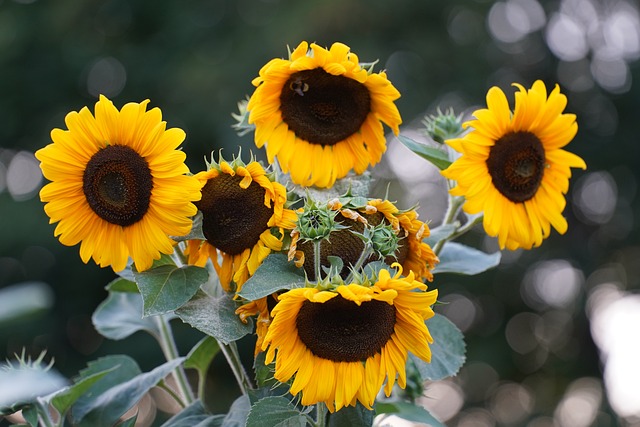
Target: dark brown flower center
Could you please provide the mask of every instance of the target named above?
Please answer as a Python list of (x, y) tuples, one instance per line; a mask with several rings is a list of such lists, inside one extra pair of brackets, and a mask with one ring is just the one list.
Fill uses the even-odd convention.
[(283, 120), (296, 135), (300, 138), (314, 144), (333, 145), (358, 132), (370, 111), (370, 95), (366, 86), (348, 77), (329, 74), (321, 68), (310, 70), (299, 71), (291, 75), (284, 85), (280, 95), (281, 111)]
[(346, 299), (339, 295), (323, 303), (316, 303), (306, 300), (301, 307), (296, 320), (298, 335), (307, 348), (316, 356), (336, 362), (350, 362), (363, 361), (379, 352), (386, 344), (392, 336), (396, 322), (396, 311), (394, 306), (384, 302), (375, 300), (363, 302), (359, 306), (354, 302)]
[[(350, 272), (349, 266), (355, 265), (364, 249), (364, 241), (353, 232), (362, 234), (364, 230), (364, 225), (360, 222), (346, 218), (338, 214), (335, 221), (349, 228), (332, 232), (329, 239), (322, 240), (320, 247), (320, 260), (322, 266), (329, 266), (328, 256), (335, 256), (340, 258), (343, 262), (343, 268), (341, 272), (341, 276), (346, 279)], [(314, 242), (307, 241), (298, 243), (297, 249), (302, 251), (305, 255), (303, 267), (307, 275), (310, 280), (316, 280), (315, 276), (314, 259)], [(390, 256), (385, 258), (384, 262), (390, 265), (395, 262), (404, 263), (408, 254), (408, 243), (404, 236), (399, 242), (399, 247), (396, 253), (396, 258)], [(382, 222), (389, 223), (381, 212), (376, 212), (372, 214), (362, 214), (367, 220), (370, 225), (374, 226)], [(367, 262), (371, 262), (379, 259), (374, 253)]]
[(268, 229), (267, 223), (273, 214), (273, 204), (271, 208), (264, 205), (265, 189), (254, 181), (245, 189), (239, 187), (242, 177), (222, 173), (216, 177), (208, 180), (202, 190), (202, 199), (195, 203), (203, 215), (203, 234), (211, 245), (228, 254), (235, 255), (242, 253), (245, 249), (253, 247), (258, 241), (262, 233)]
[(129, 226), (141, 220), (145, 215), (149, 207), (153, 186), (153, 179), (147, 161), (133, 149), (127, 146), (117, 145), (110, 145), (95, 153), (87, 163), (83, 176), (83, 191), (89, 206), (99, 217), (108, 222), (122, 226)]
[(544, 176), (545, 158), (545, 152), (541, 141), (533, 134), (529, 132), (511, 132), (498, 139), (491, 149), (486, 163), (494, 185), (498, 191), (511, 201), (515, 203), (522, 203), (532, 198), (536, 193)]

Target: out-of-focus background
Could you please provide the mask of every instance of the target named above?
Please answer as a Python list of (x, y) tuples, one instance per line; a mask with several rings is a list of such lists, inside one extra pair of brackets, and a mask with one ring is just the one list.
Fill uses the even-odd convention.
[[(513, 81), (527, 86), (541, 78), (551, 88), (557, 81), (570, 100), (566, 111), (578, 114), (579, 133), (568, 149), (583, 157), (590, 168), (576, 171), (567, 198), (568, 233), (562, 237), (555, 233), (536, 250), (504, 252), (501, 267), (473, 278), (439, 274), (433, 284), (446, 304), (439, 310), (457, 324), (466, 336), (468, 361), (458, 377), (429, 385), (422, 403), (450, 426), (587, 426), (640, 425), (640, 366), (636, 360), (640, 351), (640, 247), (637, 187), (640, 176), (638, 141), (640, 110), (640, 18), (637, 0), (478, 0), (314, 1), (272, 0), (150, 1), (0, 0), (0, 359), (23, 351), (35, 358), (44, 348), (60, 373), (72, 378), (87, 362), (109, 353), (131, 354), (146, 371), (162, 362), (157, 343), (141, 332), (121, 342), (104, 340), (92, 329), (91, 314), (107, 294), (103, 286), (116, 276), (111, 270), (81, 263), (77, 247), (63, 247), (55, 238), (37, 194), (44, 182), (32, 152), (49, 143), (50, 129), (64, 126), (65, 113), (93, 105), (101, 92), (117, 104), (148, 99), (161, 109), (170, 127), (180, 127), (188, 133), (184, 148), (192, 172), (204, 169), (204, 157), (221, 147), (230, 156), (239, 146), (262, 157), (249, 135), (239, 138), (231, 128), (237, 102), (252, 92), (251, 80), (270, 58), (286, 56), (287, 48), (307, 39), (328, 46), (336, 40), (347, 44), (364, 61), (378, 60), (402, 95), (397, 104), (403, 117), (402, 133), (419, 139), (422, 117), (446, 106), (467, 114), (483, 105), (487, 88), (498, 84), (511, 98)], [(440, 224), (445, 201), (444, 183), (436, 170), (390, 137), (387, 155), (374, 171), (380, 196), (390, 182), (390, 197), (406, 208), (419, 201), (421, 219)], [(211, 372), (211, 392), (219, 392), (218, 410), (224, 411), (236, 393), (223, 360), (217, 360)], [(175, 323), (181, 353), (185, 354), (201, 335)], [(497, 250), (496, 242), (477, 231), (465, 240), (489, 252)], [(148, 403), (150, 414), (161, 403)]]

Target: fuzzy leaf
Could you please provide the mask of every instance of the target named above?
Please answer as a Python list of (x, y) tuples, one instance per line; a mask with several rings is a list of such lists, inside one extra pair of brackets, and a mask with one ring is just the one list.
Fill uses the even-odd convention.
[(184, 364), (185, 368), (191, 368), (197, 370), (201, 379), (205, 378), (210, 364), (213, 359), (220, 350), (218, 343), (212, 336), (207, 336), (196, 344), (187, 356)]
[(165, 422), (161, 427), (208, 427), (221, 426), (226, 415), (212, 415), (207, 412), (200, 400), (197, 400), (189, 406), (184, 409)]
[(230, 296), (225, 294), (220, 297), (212, 297), (199, 290), (192, 299), (176, 311), (176, 315), (185, 322), (204, 333), (213, 337), (226, 344), (235, 341), (252, 332), (253, 328), (253, 324), (251, 320), (244, 324), (235, 313), (237, 305)]
[(412, 139), (399, 134), (398, 138), (402, 143), (414, 153), (427, 160), (437, 167), (438, 169), (443, 170), (449, 167), (452, 162), (450, 161), (446, 152), (438, 148), (428, 146), (420, 143)]
[(135, 282), (126, 279), (119, 277), (108, 283), (105, 289), (111, 292), (124, 292), (139, 293), (139, 290)]
[(307, 419), (287, 398), (281, 397), (267, 397), (260, 400), (251, 407), (249, 414), (247, 418), (246, 427), (261, 427), (266, 425), (276, 427), (305, 427)]
[(372, 425), (374, 417), (374, 411), (366, 409), (365, 407), (358, 402), (355, 407), (349, 406), (343, 408), (336, 412), (329, 415), (328, 424), (329, 427), (341, 427), (345, 426), (356, 427), (369, 427)]
[(288, 261), (285, 254), (277, 253), (268, 256), (258, 268), (252, 277), (245, 282), (239, 295), (248, 300), (253, 301), (269, 295), (275, 292), (286, 289), (291, 289), (304, 286), (305, 280), (303, 269), (295, 267), (293, 263)]
[(75, 425), (87, 414), (91, 407), (93, 401), (108, 390), (133, 378), (141, 374), (141, 370), (135, 360), (128, 356), (124, 355), (110, 355), (88, 363), (88, 367), (80, 371), (77, 383), (96, 374), (103, 372), (108, 371), (105, 375), (93, 383), (90, 388), (78, 398), (71, 408), (71, 420)]
[(235, 400), (231, 406), (230, 410), (225, 417), (222, 424), (226, 427), (245, 427), (251, 406), (248, 396), (242, 395)]
[(447, 242), (438, 256), (440, 260), (433, 271), (434, 274), (441, 273), (454, 273), (466, 275), (475, 275), (497, 266), (500, 262), (502, 252), (498, 251), (492, 254), (488, 254), (471, 247), (455, 242)]
[(104, 371), (95, 373), (80, 379), (75, 384), (55, 393), (51, 400), (51, 404), (57, 409), (60, 414), (64, 415), (78, 399), (82, 396), (98, 381), (118, 367), (113, 367)]
[(177, 309), (190, 300), (196, 292), (208, 279), (208, 273), (206, 269), (201, 267), (193, 266), (176, 267), (175, 265), (163, 265), (143, 272), (134, 272), (135, 280), (140, 290), (143, 300), (144, 312), (144, 316), (154, 315), (167, 313)]
[(434, 341), (430, 346), (432, 355), (431, 362), (427, 363), (410, 353), (410, 358), (414, 363), (420, 374), (423, 380), (437, 381), (452, 376), (456, 375), (459, 370), (465, 362), (465, 344), (463, 339), (463, 335), (457, 327), (445, 317), (437, 313), (435, 316), (425, 322)]
[(120, 340), (129, 336), (138, 331), (144, 330), (154, 336), (158, 337), (160, 333), (156, 324), (151, 317), (142, 318), (143, 303), (142, 297), (139, 293), (123, 292), (110, 292), (106, 300), (101, 303), (93, 314), (92, 321), (97, 331), (105, 337), (114, 340)]
[(433, 248), (437, 242), (449, 237), (456, 231), (458, 224), (445, 224), (438, 227), (434, 228), (430, 230), (430, 236), (423, 241)]
[(184, 361), (184, 357), (169, 361), (149, 372), (141, 374), (125, 382), (110, 388), (87, 403), (85, 411), (85, 415), (81, 418), (80, 427), (86, 426), (97, 427), (109, 427), (115, 424), (121, 416), (141, 399), (151, 388), (155, 386), (175, 369), (179, 365)]
[(375, 406), (375, 410), (378, 415), (383, 414), (387, 414), (394, 415), (409, 421), (426, 424), (432, 427), (445, 427), (445, 425), (438, 420), (424, 408), (409, 402), (404, 402), (400, 401), (398, 402), (378, 402)]

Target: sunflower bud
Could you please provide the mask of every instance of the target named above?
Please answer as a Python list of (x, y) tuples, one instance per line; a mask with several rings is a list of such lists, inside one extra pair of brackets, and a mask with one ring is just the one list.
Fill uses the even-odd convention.
[(437, 114), (427, 116), (423, 121), (425, 128), (425, 133), (435, 141), (443, 144), (445, 140), (458, 137), (463, 131), (462, 124), (462, 114), (455, 116), (453, 109), (449, 108), (444, 113), (438, 109)]
[(365, 238), (368, 234), (372, 248), (381, 258), (392, 257), (395, 259), (399, 246), (400, 238), (391, 225), (382, 222), (374, 226), (365, 229)]
[(327, 239), (332, 231), (345, 228), (334, 220), (338, 211), (334, 211), (325, 206), (317, 206), (314, 201), (307, 199), (308, 201), (302, 212), (298, 212), (298, 217), (297, 228), (300, 233), (300, 239), (303, 241), (315, 241)]

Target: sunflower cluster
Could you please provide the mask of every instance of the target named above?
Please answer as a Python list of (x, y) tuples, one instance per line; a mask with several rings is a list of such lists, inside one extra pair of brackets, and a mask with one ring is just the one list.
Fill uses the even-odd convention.
[[(359, 403), (370, 409), (382, 388), (388, 397), (395, 385), (406, 387), (406, 364), (409, 353), (429, 363), (433, 340), (425, 322), (432, 316), (438, 292), (427, 288), (439, 259), (435, 250), (424, 241), (431, 235), (428, 223), (419, 220), (416, 208), (401, 210), (390, 200), (343, 193), (322, 201), (291, 189), (313, 187), (330, 190), (340, 179), (361, 174), (381, 160), (386, 147), (383, 123), (398, 136), (401, 117), (394, 102), (401, 96), (383, 72), (375, 72), (340, 42), (328, 49), (302, 41), (286, 58), (269, 60), (252, 82), (256, 89), (246, 105), (245, 118), (254, 133), (255, 145), (266, 148), (267, 167), (252, 157), (246, 164), (240, 157), (211, 159), (203, 171), (192, 175), (185, 164), (185, 153), (178, 148), (186, 136), (181, 129), (167, 129), (158, 107), (147, 111), (148, 102), (126, 104), (120, 111), (102, 95), (93, 114), (86, 108), (66, 115), (67, 130), (53, 129), (51, 144), (36, 153), (45, 177), (51, 181), (39, 193), (56, 234), (64, 245), (80, 245), (80, 258), (121, 271), (132, 261), (137, 271), (148, 270), (161, 255), (181, 252), (189, 265), (203, 267), (209, 264), (216, 273), (222, 288), (238, 302), (237, 314), (243, 322), (256, 316), (256, 354), (263, 352), (276, 380), (288, 384), (291, 395), (299, 395), (302, 406), (323, 402), (331, 412)], [(501, 248), (537, 247), (550, 233), (550, 225), (563, 234), (568, 224), (562, 215), (571, 167), (587, 167), (581, 158), (562, 149), (576, 135), (575, 115), (561, 113), (568, 102), (557, 86), (548, 96), (544, 84), (538, 81), (528, 90), (518, 84), (513, 113), (503, 91), (492, 87), (487, 96), (488, 108), (477, 111), (463, 126), (471, 129), (466, 135), (444, 141), (460, 155), (442, 174), (451, 181), (451, 196), (464, 199), (464, 210), (471, 214), (483, 213), (485, 232), (498, 238)], [(282, 252), (305, 280), (295, 286), (285, 283), (272, 295), (252, 300), (244, 299), (242, 289), (269, 256)], [(458, 124), (459, 117), (436, 128), (440, 139)]]

